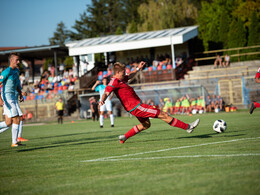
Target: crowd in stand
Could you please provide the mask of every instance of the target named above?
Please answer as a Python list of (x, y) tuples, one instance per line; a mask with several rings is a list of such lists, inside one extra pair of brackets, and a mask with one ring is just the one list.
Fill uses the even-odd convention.
[(215, 112), (217, 113), (221, 111), (224, 111), (225, 106), (225, 102), (221, 96), (212, 95), (212, 98), (209, 94), (204, 101), (204, 96), (199, 96), (195, 98), (194, 97), (190, 98), (188, 94), (176, 100), (175, 101), (168, 97), (164, 98), (161, 98), (159, 103), (160, 104), (156, 105), (152, 99), (147, 100), (147, 102), (145, 101), (146, 104), (158, 106), (159, 109), (170, 114), (195, 114), (199, 113), (201, 114), (207, 112)]
[[(144, 71), (168, 70), (175, 69), (177, 79), (183, 78), (184, 74), (189, 70), (191, 70), (193, 65), (195, 64), (193, 59), (191, 58), (187, 58), (185, 53), (184, 52), (182, 56), (177, 56), (174, 62), (172, 62), (172, 58), (167, 54), (163, 55), (157, 55), (157, 57), (153, 60), (149, 59), (146, 55), (144, 58), (143, 56), (135, 58), (127, 58), (127, 62), (125, 62), (126, 66), (126, 73), (129, 73), (135, 69), (140, 61), (145, 61), (146, 63), (146, 67), (145, 65)], [(108, 66), (107, 70), (98, 72), (98, 78), (100, 81), (104, 77), (110, 77), (112, 74), (112, 68), (113, 64), (111, 62)]]
[(52, 65), (50, 70), (48, 70), (44, 71), (41, 76), (40, 80), (36, 80), (33, 84), (33, 86), (28, 85), (25, 81), (24, 75), (22, 73), (20, 76), (20, 80), (23, 87), (26, 91), (28, 95), (24, 97), (25, 101), (30, 100), (39, 100), (46, 101), (47, 99), (51, 99), (55, 97), (57, 95), (62, 94), (65, 90), (72, 93), (74, 92), (74, 88), (75, 82), (77, 78), (71, 68), (67, 71), (63, 69), (59, 68), (60, 71), (59, 71), (58, 75), (55, 75), (55, 69)]

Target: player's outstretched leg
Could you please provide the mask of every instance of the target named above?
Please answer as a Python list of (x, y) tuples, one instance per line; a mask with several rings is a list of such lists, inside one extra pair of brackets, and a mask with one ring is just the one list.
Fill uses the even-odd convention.
[(256, 102), (252, 102), (250, 108), (249, 113), (252, 114), (255, 108), (256, 108), (260, 107), (260, 103)]
[(137, 134), (141, 131), (145, 130), (149, 128), (151, 124), (149, 119), (145, 119), (145, 121), (140, 124), (135, 126), (129, 130), (126, 134), (122, 135), (119, 136), (119, 140), (122, 145), (128, 138), (129, 138)]
[(195, 121), (189, 124), (185, 123), (181, 121), (176, 118), (174, 118), (170, 116), (166, 113), (164, 112), (160, 112), (159, 116), (157, 117), (160, 119), (164, 121), (170, 125), (174, 127), (177, 127), (185, 130), (189, 133), (192, 133), (194, 129), (198, 126), (200, 120), (198, 119)]

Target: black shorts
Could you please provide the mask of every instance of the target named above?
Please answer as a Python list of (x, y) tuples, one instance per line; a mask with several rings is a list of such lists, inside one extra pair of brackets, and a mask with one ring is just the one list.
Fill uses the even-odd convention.
[(57, 112), (58, 116), (63, 116), (63, 110), (60, 110)]

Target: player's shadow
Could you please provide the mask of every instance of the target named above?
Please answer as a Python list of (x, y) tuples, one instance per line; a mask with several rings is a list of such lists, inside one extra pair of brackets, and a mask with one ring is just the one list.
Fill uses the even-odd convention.
[(245, 134), (234, 134), (236, 135), (232, 134), (232, 135), (225, 133), (220, 134), (222, 133), (212, 133), (210, 134), (197, 135), (193, 136), (179, 137), (175, 138), (178, 139), (183, 139), (198, 138), (206, 138), (217, 137), (215, 136), (220, 137), (237, 137), (247, 135)]
[[(110, 142), (114, 139), (110, 139), (116, 137), (115, 135), (111, 135), (111, 136), (98, 137), (92, 138), (86, 138), (71, 140), (64, 141), (52, 143), (51, 145), (37, 147), (31, 148), (27, 148), (18, 150), (17, 152), (23, 152), (39, 150), (44, 149), (54, 148), (58, 147), (71, 146), (76, 145), (91, 144), (98, 143), (102, 142), (103, 143), (107, 141), (111, 141)], [(76, 142), (78, 143), (75, 143)]]
[(93, 132), (95, 131), (91, 132), (78, 133), (68, 134), (59, 135), (51, 136), (39, 137), (30, 139), (30, 140), (45, 139), (51, 138), (66, 137), (78, 135), (90, 134), (95, 133), (95, 134), (98, 133), (103, 133), (112, 132), (112, 130), (110, 131), (105, 130), (107, 131), (101, 131)]

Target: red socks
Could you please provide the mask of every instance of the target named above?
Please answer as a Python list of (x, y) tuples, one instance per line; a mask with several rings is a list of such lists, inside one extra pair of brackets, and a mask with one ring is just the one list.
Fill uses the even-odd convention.
[(127, 140), (130, 136), (131, 137), (140, 132), (137, 126), (134, 126), (133, 128), (128, 131), (125, 135), (125, 137)]
[(168, 124), (174, 127), (183, 128), (181, 129), (187, 130), (189, 125), (175, 118), (173, 118), (171, 122)]
[(256, 102), (254, 102), (255, 107), (258, 108), (260, 107), (260, 103)]

